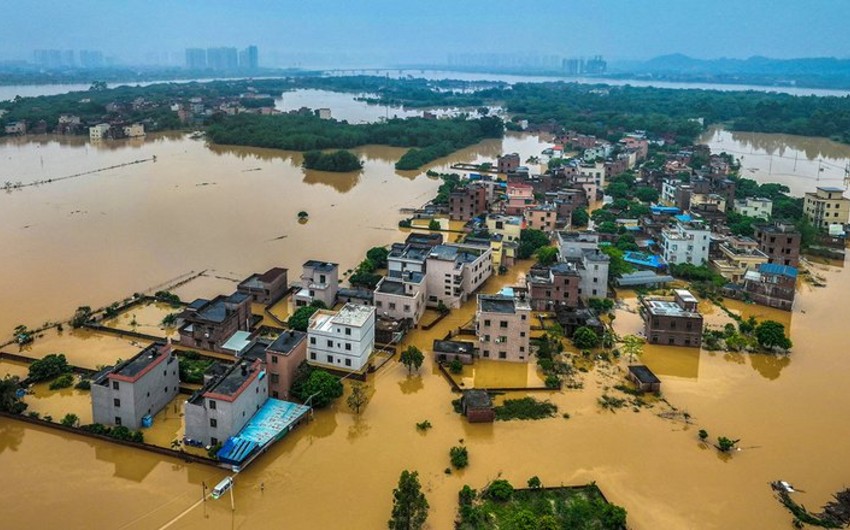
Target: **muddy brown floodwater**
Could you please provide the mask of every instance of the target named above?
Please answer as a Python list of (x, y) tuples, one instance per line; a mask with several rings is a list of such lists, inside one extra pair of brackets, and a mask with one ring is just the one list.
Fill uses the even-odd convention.
[[(660, 418), (656, 409), (602, 411), (596, 399), (621, 380), (621, 367), (601, 366), (583, 375), (584, 388), (547, 394), (569, 417), (470, 426), (451, 411), (454, 396), (428, 356), (418, 376), (393, 361), (369, 380), (371, 399), (360, 416), (350, 413), (343, 399), (282, 440), (236, 479), (234, 513), (226, 499), (199, 504), (203, 484), (214, 485), (226, 472), (0, 419), (0, 469), (8, 486), (0, 498), (4, 527), (53, 527), (145, 529), (166, 527), (195, 529), (254, 528), (384, 528), (391, 508), (391, 492), (402, 469), (418, 469), (431, 506), (429, 528), (450, 529), (462, 484), (479, 487), (500, 475), (519, 485), (535, 474), (549, 485), (597, 482), (610, 500), (629, 509), (630, 529), (789, 528), (791, 516), (773, 499), (768, 482), (784, 478), (804, 490), (797, 499), (811, 509), (821, 505), (850, 479), (850, 409), (846, 381), (850, 371), (842, 307), (850, 282), (839, 266), (820, 265), (818, 271), (829, 287), (801, 288), (794, 314), (782, 314), (796, 346), (788, 359), (647, 346), (643, 361), (660, 374), (667, 401), (692, 415), (693, 425)], [(208, 148), (202, 143), (165, 135), (131, 147), (104, 150), (69, 140), (13, 141), (0, 146), (3, 171), (24, 181), (80, 171), (156, 154), (159, 161), (0, 196), (0, 254), (5, 270), (0, 281), (0, 330), (68, 316), (78, 304), (102, 305), (191, 270), (214, 269), (222, 278), (238, 277), (278, 264), (294, 270), (307, 258), (334, 260), (349, 269), (369, 247), (405, 237), (396, 227), (399, 207), (424, 203), (439, 185), (419, 172), (397, 174), (391, 166), (402, 150), (366, 147), (366, 169), (356, 176), (302, 172), (297, 154), (253, 149)], [(509, 136), (504, 142), (485, 142), (456, 154), (451, 160), (484, 160), (507, 150), (536, 155), (543, 146), (535, 137)], [(408, 340), (429, 353), (431, 341), (470, 321), (475, 311), (471, 301), (428, 331), (416, 331)], [(537, 379), (534, 370), (489, 366), (462, 376), (466, 384)], [(740, 438), (742, 450), (725, 459), (699, 442), (696, 432), (703, 427), (714, 437)], [(66, 403), (39, 388), (30, 399), (40, 410), (81, 407), (74, 390)], [(447, 476), (448, 450), (462, 438), (470, 451), (470, 467)], [(516, 281), (529, 264), (524, 262), (504, 276), (489, 279), (483, 290), (493, 292)], [(209, 295), (233, 282), (202, 277), (203, 284), (185, 286), (185, 293)], [(639, 316), (620, 309), (614, 324), (623, 333), (639, 330)], [(151, 434), (164, 439), (179, 435), (179, 426), (171, 415)], [(729, 304), (743, 314), (769, 314), (761, 307)], [(311, 221), (299, 226), (296, 211), (308, 210)], [(418, 433), (415, 423), (428, 419), (434, 428)], [(3, 361), (0, 368), (19, 374), (21, 366)], [(60, 347), (67, 337), (42, 338)], [(97, 362), (80, 351), (75, 357), (89, 364)], [(633, 293), (623, 292), (626, 305), (634, 305)]]

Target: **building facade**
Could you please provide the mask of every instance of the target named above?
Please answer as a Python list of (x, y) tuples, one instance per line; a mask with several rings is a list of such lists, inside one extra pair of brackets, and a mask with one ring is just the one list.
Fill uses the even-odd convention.
[(823, 230), (828, 229), (830, 225), (847, 223), (850, 216), (850, 200), (843, 196), (844, 189), (835, 187), (817, 187), (816, 193), (806, 193), (804, 196), (804, 213), (809, 221), (816, 227)]
[(479, 350), (481, 358), (507, 361), (512, 362), (527, 362), (530, 356), (530, 327), (531, 307), (526, 299), (519, 297), (500, 295), (479, 295), (476, 316), (476, 332), (479, 342)]
[(301, 289), (293, 296), (297, 307), (306, 306), (315, 301), (319, 301), (332, 308), (336, 301), (339, 281), (338, 276), (338, 264), (314, 260), (310, 260), (304, 263), (301, 276)]
[(237, 288), (238, 292), (243, 293), (251, 297), (253, 302), (267, 305), (283, 297), (286, 292), (288, 287), (287, 280), (288, 270), (284, 268), (276, 267), (261, 274), (257, 273), (253, 274), (240, 283)]
[(674, 227), (662, 229), (662, 246), (664, 259), (670, 264), (690, 263), (696, 265), (702, 265), (708, 263), (710, 238), (711, 231), (702, 221), (688, 220), (679, 220)]
[(359, 372), (366, 368), (374, 348), (375, 341), (376, 307), (351, 304), (345, 304), (339, 311), (319, 310), (311, 317), (308, 328), (308, 363), (315, 366), (345, 371)]
[(265, 361), (268, 374), (268, 389), (270, 397), (278, 399), (290, 400), (290, 389), (298, 368), (302, 362), (306, 360), (307, 354), (307, 333), (296, 330), (287, 330), (277, 337), (266, 349)]
[(425, 275), (421, 273), (407, 273), (400, 278), (384, 277), (377, 285), (373, 295), (374, 305), (378, 314), (396, 319), (409, 319), (412, 325), (418, 324), (426, 308), (426, 288)]
[(747, 198), (734, 200), (733, 207), (734, 212), (748, 217), (757, 218), (768, 220), (772, 214), (772, 208), (773, 204), (771, 200), (764, 198), (756, 198), (747, 197)]
[(179, 394), (179, 361), (173, 354), (171, 344), (153, 343), (128, 360), (98, 373), (91, 383), (92, 414), (93, 422), (105, 425), (122, 426), (135, 430), (141, 428), (145, 417), (155, 415)]
[(488, 211), (487, 196), (487, 188), (474, 184), (469, 185), (460, 187), (451, 192), (449, 199), (449, 219), (455, 221), (468, 221), (475, 217), (484, 214)]
[(776, 223), (771, 225), (755, 226), (754, 240), (758, 241), (759, 249), (768, 256), (768, 263), (783, 265), (796, 268), (799, 266), (801, 239), (801, 235), (794, 225), (782, 223)]
[(221, 353), (225, 353), (222, 347), (232, 335), (238, 331), (250, 331), (252, 319), (251, 308), (251, 297), (238, 291), (228, 296), (220, 295), (212, 300), (198, 299), (193, 302), (180, 314), (185, 323), (179, 330), (181, 347), (203, 349)]
[(457, 308), (491, 276), (493, 271), (492, 258), (492, 252), (489, 247), (457, 244), (436, 245), (428, 255), (426, 267), (426, 278), (427, 306), (437, 307), (441, 302), (450, 308)]
[(645, 335), (649, 343), (667, 345), (691, 347), (700, 347), (702, 338), (703, 320), (697, 309), (697, 299), (687, 290), (678, 289), (674, 291), (674, 297), (645, 297), (642, 301), (642, 310), (645, 323)]

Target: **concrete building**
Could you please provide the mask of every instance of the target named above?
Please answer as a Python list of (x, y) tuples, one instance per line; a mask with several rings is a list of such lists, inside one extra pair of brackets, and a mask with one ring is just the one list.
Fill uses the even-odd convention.
[(831, 224), (843, 224), (847, 223), (850, 216), (850, 200), (843, 196), (844, 189), (835, 187), (817, 187), (816, 193), (806, 193), (804, 197), (804, 213), (809, 221), (816, 227), (823, 230), (827, 230)]
[(661, 382), (653, 372), (649, 368), (644, 365), (630, 365), (628, 368), (627, 379), (636, 385), (637, 390), (642, 393), (650, 392), (655, 393), (660, 392), (661, 386)]
[(346, 304), (338, 311), (319, 310), (311, 317), (308, 328), (308, 363), (315, 366), (345, 371), (358, 372), (364, 370), (374, 349), (376, 313), (375, 307)]
[(440, 340), (434, 339), (433, 345), (434, 360), (438, 363), (449, 363), (455, 360), (459, 360), (464, 364), (472, 364), (475, 356), (475, 346), (474, 342), (449, 340)]
[(441, 300), (448, 308), (457, 308), (491, 276), (493, 270), (492, 263), (492, 253), (490, 248), (472, 245), (454, 244), (435, 245), (428, 255), (426, 263), (426, 276), (427, 306), (437, 307)]
[(110, 125), (106, 123), (102, 123), (88, 128), (89, 130), (90, 140), (94, 141), (98, 141), (107, 138), (110, 130)]
[(253, 302), (267, 305), (283, 297), (288, 288), (287, 279), (288, 271), (286, 268), (274, 267), (262, 274), (256, 273), (253, 274), (238, 284), (237, 292), (244, 293), (251, 297)]
[(478, 423), (493, 422), (495, 419), (495, 412), (493, 406), (492, 400), (486, 390), (471, 389), (463, 392), (461, 399), (461, 409), (463, 414), (470, 423)]
[(736, 199), (733, 204), (733, 212), (749, 217), (768, 220), (772, 214), (772, 201), (765, 198), (754, 198), (749, 197), (742, 199)]
[(708, 263), (710, 236), (711, 232), (704, 222), (693, 220), (682, 215), (674, 227), (662, 229), (662, 247), (664, 260), (670, 264), (690, 263), (696, 265), (702, 265)]
[(559, 308), (573, 308), (578, 307), (581, 278), (575, 263), (559, 263), (548, 267), (536, 266), (531, 268), (526, 278), (526, 283), (530, 297), (530, 303), (533, 310), (538, 311), (554, 311)]
[(519, 155), (516, 153), (509, 154), (505, 154), (499, 157), (498, 158), (497, 163), (498, 173), (507, 173), (511, 172), (515, 170), (519, 167), (521, 161)]
[(501, 236), (503, 241), (519, 241), (524, 224), (522, 217), (516, 216), (509, 216), (497, 214), (492, 214), (487, 216), (486, 223), (487, 229), (489, 233)]
[(4, 130), (5, 134), (10, 135), (22, 135), (26, 134), (27, 130), (27, 126), (25, 121), (20, 120), (5, 125)]
[(540, 230), (548, 233), (556, 230), (558, 223), (558, 213), (556, 207), (551, 204), (539, 204), (526, 209), (524, 213), (525, 223), (528, 228)]
[(777, 223), (770, 225), (755, 226), (754, 240), (758, 241), (759, 249), (768, 256), (768, 263), (783, 265), (796, 268), (799, 266), (801, 235), (794, 225), (785, 223)]
[(339, 280), (338, 275), (338, 264), (314, 260), (310, 260), (304, 263), (301, 276), (301, 289), (293, 296), (297, 307), (309, 305), (314, 301), (321, 301), (328, 307), (333, 307), (337, 296)]
[(239, 433), (242, 428), (268, 399), (268, 380), (263, 362), (259, 359), (250, 363), (245, 361), (232, 365), (221, 375), (212, 379), (202, 388), (193, 394), (184, 404), (184, 416), (185, 432), (184, 439), (199, 442), (205, 446), (214, 446)]
[(602, 298), (607, 297), (608, 289), (608, 281), (610, 262), (610, 257), (597, 248), (592, 250), (583, 250), (580, 258), (569, 261), (575, 264), (580, 279), (579, 292), (579, 296), (581, 300), (586, 301), (590, 298)]
[(378, 314), (395, 319), (409, 319), (412, 326), (418, 324), (426, 308), (426, 283), (424, 274), (417, 272), (405, 273), (401, 278), (391, 277), (384, 277), (377, 285), (373, 294), (373, 302)]
[(237, 331), (248, 332), (252, 324), (251, 303), (251, 297), (243, 293), (237, 292), (227, 296), (221, 295), (211, 300), (198, 299), (191, 303), (180, 315), (185, 323), (179, 330), (181, 347), (203, 349), (223, 353), (229, 353), (222, 347)]
[(597, 162), (593, 164), (579, 164), (579, 174), (584, 177), (591, 179), (598, 189), (605, 188), (605, 176), (606, 170), (604, 162)]
[(476, 334), (478, 338), (481, 358), (486, 359), (503, 360), (513, 362), (527, 362), (530, 356), (530, 327), (531, 307), (526, 299), (520, 296), (499, 295), (478, 295), (478, 306), (476, 312)]
[(533, 187), (531, 185), (517, 182), (510, 182), (507, 187), (507, 199), (503, 207), (503, 214), (515, 216), (522, 216), (526, 208), (533, 206), (535, 203)]
[(725, 197), (714, 193), (691, 193), (688, 205), (686, 209), (688, 210), (701, 211), (713, 211), (722, 212), (725, 214), (727, 202)]
[(299, 366), (307, 357), (307, 333), (295, 330), (287, 330), (282, 333), (266, 348), (265, 357), (266, 369), (268, 373), (268, 387), (270, 398), (289, 400), (290, 396), (289, 392)]
[(136, 123), (123, 127), (123, 135), (129, 138), (144, 137), (146, 133), (145, 134), (145, 129), (143, 124), (139, 123)]
[(752, 270), (757, 270), (760, 265), (768, 261), (768, 256), (758, 249), (758, 243), (753, 239), (746, 237), (738, 237), (732, 236), (718, 246), (723, 258), (712, 260), (711, 266), (725, 278), (733, 282), (738, 282), (743, 279), (745, 272)]
[(750, 271), (744, 277), (742, 288), (745, 298), (759, 304), (784, 310), (791, 311), (795, 300), (796, 290), (797, 268), (776, 264), (762, 264), (757, 271)]
[(332, 119), (332, 113), (330, 108), (320, 108), (316, 110), (316, 112), (318, 117), (323, 120), (328, 120)]
[(585, 250), (594, 250), (599, 248), (599, 235), (593, 232), (583, 231), (560, 231), (556, 233), (557, 242), (560, 252), (561, 260), (564, 261), (573, 258), (580, 258)]
[(124, 426), (132, 430), (137, 430), (142, 427), (143, 419), (147, 416), (153, 417), (179, 394), (179, 361), (173, 354), (171, 344), (153, 343), (128, 360), (99, 372), (91, 383), (92, 416), (93, 422), (105, 425)]
[(449, 219), (455, 221), (468, 221), (475, 217), (484, 214), (488, 211), (487, 195), (487, 191), (486, 187), (474, 184), (471, 184), (454, 189), (449, 196)]
[(692, 347), (700, 347), (702, 338), (703, 320), (697, 309), (698, 301), (688, 290), (676, 289), (673, 297), (646, 297), (642, 299), (642, 310), (645, 323), (645, 335), (648, 343)]
[(205, 49), (195, 48), (187, 48), (185, 51), (185, 65), (187, 69), (195, 70), (207, 68), (207, 55)]

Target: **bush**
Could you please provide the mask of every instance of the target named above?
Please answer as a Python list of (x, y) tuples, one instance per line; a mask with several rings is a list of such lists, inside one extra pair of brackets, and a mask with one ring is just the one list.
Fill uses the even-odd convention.
[(74, 379), (73, 375), (69, 373), (66, 373), (61, 375), (52, 381), (49, 386), (49, 390), (55, 390), (67, 388), (71, 387), (74, 383)]
[(560, 388), (561, 384), (561, 380), (558, 376), (554, 374), (549, 374), (545, 379), (545, 387), (552, 389), (556, 389)]
[(455, 446), (450, 449), (450, 459), (452, 466), (459, 470), (468, 466), (468, 451), (466, 447), (462, 446)]
[(426, 431), (432, 428), (432, 426), (429, 420), (424, 420), (424, 421), (417, 423), (416, 424), (416, 429), (422, 431)]
[(65, 354), (47, 354), (44, 358), (37, 360), (30, 364), (28, 374), (33, 383), (53, 379), (66, 372), (70, 371), (70, 367), (64, 355)]
[(77, 425), (79, 421), (79, 417), (75, 414), (71, 413), (67, 413), (60, 423), (65, 426), (72, 427)]
[(449, 364), (449, 369), (452, 374), (461, 374), (463, 371), (463, 363), (459, 359), (455, 358)]
[(700, 440), (705, 441), (708, 437), (709, 436), (708, 432), (704, 429), (700, 429), (698, 433)]
[(507, 480), (501, 479), (496, 479), (488, 487), (485, 493), (486, 496), (495, 501), (500, 502), (506, 502), (510, 500), (514, 492), (514, 488)]
[(74, 388), (80, 390), (90, 390), (91, 388), (91, 381), (87, 379), (82, 379), (76, 384)]
[(318, 310), (326, 308), (325, 304), (319, 301), (315, 301), (309, 305), (298, 308), (290, 317), (287, 322), (289, 328), (300, 331), (306, 331), (309, 324), (310, 317)]
[(440, 230), (441, 227), (439, 222), (435, 219), (431, 219), (428, 226), (428, 229), (432, 231), (436, 231)]
[(542, 483), (538, 476), (532, 476), (527, 482), (528, 487), (532, 489), (538, 489), (542, 487)]
[(221, 441), (212, 446), (207, 450), (207, 456), (212, 459), (218, 459), (217, 454), (219, 450), (220, 450), (222, 446), (222, 445)]
[(539, 401), (531, 397), (526, 397), (517, 399), (506, 399), (501, 406), (494, 407), (496, 419), (503, 421), (514, 419), (526, 420), (537, 419), (541, 419), (555, 416), (557, 412), (557, 406), (551, 402), (545, 401)]
[(594, 330), (585, 326), (577, 328), (573, 335), (572, 340), (576, 347), (583, 350), (596, 348), (599, 343), (599, 338)]
[(71, 324), (73, 328), (79, 328), (86, 324), (90, 320), (92, 311), (89, 306), (80, 306), (76, 311), (73, 317), (72, 316)]

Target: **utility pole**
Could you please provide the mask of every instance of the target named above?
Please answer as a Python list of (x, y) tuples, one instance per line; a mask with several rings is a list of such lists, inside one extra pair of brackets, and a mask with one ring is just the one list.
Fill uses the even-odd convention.
[(230, 493), (231, 507), (232, 511), (235, 511), (235, 507), (234, 492), (233, 492), (235, 484), (235, 481), (232, 481), (230, 489), (229, 487)]

